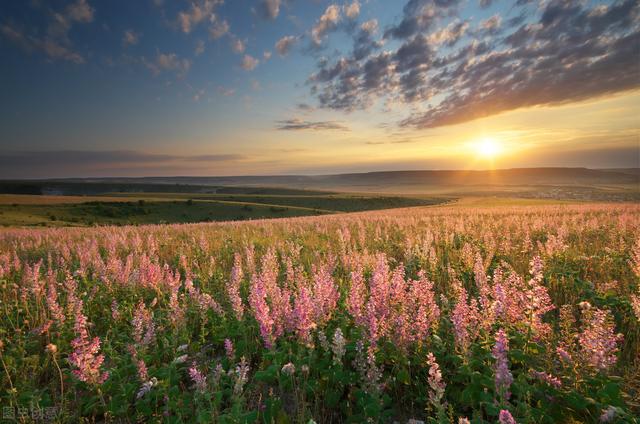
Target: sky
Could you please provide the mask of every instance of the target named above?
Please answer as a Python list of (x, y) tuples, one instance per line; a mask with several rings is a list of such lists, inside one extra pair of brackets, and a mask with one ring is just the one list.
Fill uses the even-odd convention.
[(314, 174), (414, 169), (474, 169), (555, 166), (603, 168), (640, 167), (640, 1), (628, 0), (608, 2), (552, 0), (191, 0), (25, 0), (0, 2), (0, 178), (37, 178), (122, 176)]

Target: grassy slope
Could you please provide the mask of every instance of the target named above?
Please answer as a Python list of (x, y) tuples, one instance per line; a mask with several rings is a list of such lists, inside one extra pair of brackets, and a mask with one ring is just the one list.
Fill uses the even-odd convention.
[(162, 193), (144, 193), (136, 195), (134, 194), (128, 195), (133, 197), (142, 196), (146, 198), (162, 198), (203, 200), (210, 201), (241, 202), (253, 204), (265, 204), (292, 207), (299, 207), (339, 212), (353, 212), (371, 210), (418, 206), (428, 206), (442, 203), (451, 199), (440, 197), (430, 197), (422, 195), (408, 197), (404, 196), (347, 194), (333, 195), (280, 195), (206, 194)]
[(287, 217), (361, 211), (416, 206), (428, 206), (444, 202), (449, 199), (420, 197), (409, 198), (393, 196), (329, 195), (324, 196), (310, 195), (209, 195), (161, 193), (140, 193), (117, 197), (111, 196), (101, 197), (33, 196), (15, 195), (5, 196), (0, 199), (0, 225), (9, 226), (55, 226), (84, 225), (178, 223), (238, 220)]
[(156, 201), (146, 202), (142, 205), (132, 202), (95, 202), (68, 204), (35, 205), (31, 204), (14, 205), (0, 205), (0, 224), (7, 226), (24, 226), (41, 225), (52, 226), (110, 224), (133, 224), (178, 223), (216, 221), (302, 216), (326, 213), (305, 208), (286, 207), (286, 208), (267, 205), (252, 205), (239, 203), (205, 202), (196, 201), (189, 205), (186, 201)]

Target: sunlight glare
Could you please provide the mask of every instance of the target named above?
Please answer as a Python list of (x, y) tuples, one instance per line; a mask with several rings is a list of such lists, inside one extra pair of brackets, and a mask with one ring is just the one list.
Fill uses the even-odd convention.
[(476, 150), (478, 155), (482, 157), (490, 159), (496, 157), (501, 151), (501, 147), (498, 141), (492, 138), (486, 137), (476, 142)]

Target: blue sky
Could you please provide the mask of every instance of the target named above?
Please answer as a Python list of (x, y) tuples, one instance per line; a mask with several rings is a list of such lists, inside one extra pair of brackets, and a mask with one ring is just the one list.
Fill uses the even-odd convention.
[[(223, 0), (27, 0), (0, 4), (0, 54), (4, 61), (0, 75), (0, 163), (5, 165), (0, 177), (27, 177), (113, 175), (192, 175), (312, 173), (370, 170), (486, 167), (475, 147), (489, 139), (499, 147), (500, 157), (492, 158), (492, 166), (638, 166), (638, 130), (640, 73), (630, 60), (638, 54), (639, 12), (637, 2), (417, 0), (399, 1)], [(74, 164), (60, 157), (86, 158)]]

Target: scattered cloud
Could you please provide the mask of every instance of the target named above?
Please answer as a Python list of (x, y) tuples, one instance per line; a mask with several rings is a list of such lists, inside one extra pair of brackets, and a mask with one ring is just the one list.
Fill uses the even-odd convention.
[(325, 34), (332, 30), (336, 28), (339, 20), (340, 20), (340, 10), (339, 6), (335, 5), (329, 5), (323, 14), (318, 20), (311, 30), (311, 36), (313, 41), (316, 45), (320, 45)]
[(496, 14), (483, 21), (479, 25), (479, 31), (482, 36), (493, 35), (499, 33), (501, 27), (502, 21), (500, 14)]
[(281, 130), (295, 131), (304, 130), (308, 130), (319, 131), (328, 130), (351, 131), (345, 124), (334, 121), (308, 121), (295, 118), (286, 120), (278, 121), (276, 129)]
[(430, 34), (428, 38), (430, 44), (435, 45), (445, 44), (448, 47), (452, 47), (458, 42), (468, 29), (469, 23), (465, 21), (464, 22), (456, 20), (440, 30), (437, 31)]
[(258, 11), (263, 18), (273, 20), (279, 15), (280, 11), (281, 4), (281, 0), (260, 0), (258, 7)]
[(204, 89), (199, 89), (201, 90), (197, 90), (195, 94), (194, 94), (192, 98), (195, 102), (199, 102), (206, 93), (206, 90)]
[(298, 37), (291, 35), (285, 36), (279, 39), (275, 44), (275, 48), (279, 55), (283, 57), (287, 55), (298, 40)]
[[(469, 38), (464, 36), (470, 30), (468, 22), (455, 19), (458, 1), (432, 0), (409, 0), (404, 8), (401, 21), (387, 29), (385, 36), (400, 40), (398, 47), (379, 52), (377, 48), (385, 40), (377, 40), (361, 29), (354, 34), (354, 51), (331, 61), (325, 58), (319, 60), (316, 71), (307, 80), (321, 107), (338, 110), (366, 109), (382, 99), (386, 105), (404, 104), (414, 107), (414, 113), (402, 121), (400, 125), (418, 128), (430, 128), (461, 123), (519, 108), (563, 104), (639, 88), (640, 70), (637, 65), (638, 49), (640, 42), (640, 3), (634, 0), (619, 0), (610, 5), (591, 6), (587, 3), (548, 1), (527, 20), (502, 26), (502, 16), (495, 15), (481, 23)], [(439, 31), (432, 31), (437, 20), (452, 17), (451, 23)]]
[(44, 53), (51, 60), (63, 60), (78, 64), (85, 63), (85, 58), (74, 49), (68, 35), (74, 23), (89, 23), (93, 21), (95, 10), (84, 0), (78, 0), (68, 5), (62, 12), (51, 11), (47, 23), (46, 31), (42, 33), (38, 31), (31, 33), (27, 33), (17, 26), (7, 23), (0, 25), (0, 34), (28, 52), (39, 51)]
[(234, 95), (235, 94), (235, 90), (231, 88), (229, 88), (222, 86), (218, 86), (216, 90), (218, 93), (224, 96), (229, 97)]
[(360, 4), (358, 0), (354, 0), (350, 5), (345, 5), (344, 8), (344, 12), (346, 16), (350, 19), (354, 19), (357, 18), (360, 13)]
[(231, 43), (231, 47), (234, 53), (239, 54), (241, 54), (245, 52), (246, 46), (244, 41), (240, 39), (236, 38), (234, 38)]
[(229, 32), (230, 28), (229, 24), (226, 19), (221, 19), (216, 15), (212, 15), (210, 19), (211, 23), (209, 30), (210, 37), (215, 40), (220, 38)]
[(67, 14), (68, 18), (74, 21), (82, 23), (88, 23), (92, 22), (94, 18), (94, 14), (95, 10), (88, 4), (86, 0), (78, 0), (67, 7)]
[(490, 7), (493, 2), (493, 0), (479, 0), (479, 4), (481, 8), (485, 9)]
[(387, 30), (386, 36), (401, 39), (406, 39), (420, 33), (424, 33), (430, 30), (440, 17), (450, 15), (455, 12), (461, 0), (409, 0), (403, 9), (403, 16), (401, 21)]
[(139, 41), (140, 34), (139, 34), (132, 30), (126, 30), (123, 35), (122, 42), (125, 47), (127, 46), (136, 45)]
[(186, 34), (190, 33), (195, 27), (206, 19), (212, 17), (215, 7), (223, 3), (223, 0), (205, 0), (198, 2), (193, 2), (188, 10), (179, 12), (177, 19), (178, 27)]
[(308, 113), (314, 111), (315, 109), (314, 107), (306, 103), (298, 103), (296, 106), (297, 109), (305, 113)]
[(241, 68), (247, 71), (251, 71), (257, 67), (259, 63), (259, 59), (255, 58), (248, 54), (245, 54), (241, 62)]
[(361, 24), (359, 29), (354, 36), (354, 44), (352, 56), (353, 56), (355, 60), (359, 60), (369, 55), (374, 51), (383, 46), (383, 42), (374, 38), (374, 37), (378, 30), (378, 21), (375, 19), (371, 19)]
[(191, 60), (184, 58), (180, 58), (176, 53), (158, 53), (154, 60), (150, 62), (143, 58), (142, 61), (146, 67), (152, 71), (156, 75), (163, 71), (173, 71), (179, 76), (184, 76), (189, 70), (192, 64)]
[(194, 55), (197, 56), (198, 56), (204, 53), (206, 46), (205, 42), (202, 40), (197, 40), (195, 49), (194, 50)]

